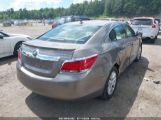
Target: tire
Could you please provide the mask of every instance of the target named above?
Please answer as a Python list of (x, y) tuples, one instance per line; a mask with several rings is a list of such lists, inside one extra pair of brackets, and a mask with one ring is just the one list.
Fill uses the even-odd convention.
[(150, 39), (150, 41), (153, 45), (155, 42), (156, 39), (157, 41), (158, 36), (154, 36), (156, 37), (154, 39)]
[(155, 39), (156, 41), (158, 38), (158, 36), (156, 36)]
[(155, 39), (156, 38), (152, 39), (151, 38), (150, 43), (154, 44), (155, 43)]
[(18, 42), (15, 46), (13, 54), (15, 55), (13, 56), (17, 56), (18, 55), (18, 51), (22, 44), (22, 42)]
[(135, 61), (137, 62), (141, 60), (142, 52), (142, 43), (139, 47), (137, 55)]
[[(101, 96), (101, 99), (106, 100), (110, 100), (108, 99), (112, 98), (112, 96), (113, 96), (116, 89), (117, 85), (118, 71), (116, 67), (113, 67), (105, 84), (105, 86), (103, 92)], [(110, 78), (113, 76), (113, 79)]]

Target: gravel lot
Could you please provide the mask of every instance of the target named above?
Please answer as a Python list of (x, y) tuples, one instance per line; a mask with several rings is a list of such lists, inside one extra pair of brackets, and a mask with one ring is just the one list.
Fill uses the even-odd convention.
[[(124, 117), (122, 118), (131, 117), (161, 117), (161, 61), (161, 53), (160, 55), (161, 47), (161, 37), (160, 35), (155, 44), (151, 44), (145, 43), (143, 46), (143, 56), (141, 61), (132, 64), (119, 79), (118, 88), (114, 96), (111, 100), (107, 101), (103, 101), (99, 99), (93, 99), (86, 101), (69, 102), (59, 101), (41, 96), (37, 95), (33, 93), (27, 89), (17, 80), (16, 73), (16, 63), (17, 59), (14, 57), (9, 57), (0, 59), (0, 117), (35, 117), (37, 116), (43, 119), (43, 117), (59, 117), (76, 116), (83, 117), (81, 116), (100, 117)], [(46, 31), (50, 29), (50, 26), (42, 27), (44, 26), (36, 26), (34, 27), (18, 27), (0, 28), (7, 32), (20, 33), (27, 34), (35, 38), (40, 35)]]

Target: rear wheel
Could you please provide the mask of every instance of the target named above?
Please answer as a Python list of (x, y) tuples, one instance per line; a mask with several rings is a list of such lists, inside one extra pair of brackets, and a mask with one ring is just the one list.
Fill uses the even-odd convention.
[(155, 38), (150, 40), (152, 44), (153, 43), (154, 45), (155, 41), (155, 39), (156, 41), (158, 37), (156, 35)]
[(18, 55), (18, 51), (22, 44), (22, 42), (20, 42), (16, 44), (14, 50), (13, 54), (16, 56)]
[(107, 100), (111, 98), (113, 95), (116, 89), (117, 84), (118, 72), (117, 68), (115, 66), (111, 71), (109, 76), (107, 80), (104, 88), (103, 93), (101, 97), (103, 100)]
[(137, 62), (141, 59), (142, 53), (142, 43), (139, 47), (136, 59), (135, 61)]

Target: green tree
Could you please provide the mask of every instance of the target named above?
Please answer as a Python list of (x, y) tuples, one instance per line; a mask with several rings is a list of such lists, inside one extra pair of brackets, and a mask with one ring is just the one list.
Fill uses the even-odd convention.
[(70, 4), (72, 5), (68, 8), (48, 8), (37, 10), (33, 10), (21, 9), (17, 11), (13, 11), (15, 10), (12, 8), (5, 11), (0, 12), (0, 19), (44, 19), (42, 18), (48, 19), (52, 19), (56, 17), (71, 15), (83, 15), (91, 17), (97, 17), (102, 15), (119, 17), (120, 16), (125, 16), (129, 17), (136, 16), (153, 16), (159, 14), (161, 11), (161, 0), (92, 0), (90, 1), (84, 1), (83, 3), (75, 4)]

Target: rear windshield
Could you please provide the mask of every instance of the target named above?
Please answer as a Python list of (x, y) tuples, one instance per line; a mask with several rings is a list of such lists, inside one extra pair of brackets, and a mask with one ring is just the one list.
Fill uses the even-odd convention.
[(38, 38), (38, 39), (43, 40), (57, 42), (70, 43), (83, 44), (88, 40), (90, 40), (88, 39), (92, 37), (91, 36), (102, 26), (90, 25), (84, 25), (80, 24), (74, 25), (68, 24), (65, 24), (61, 25), (51, 30)]
[(132, 25), (151, 25), (152, 24), (152, 20), (150, 19), (135, 19), (131, 21)]

